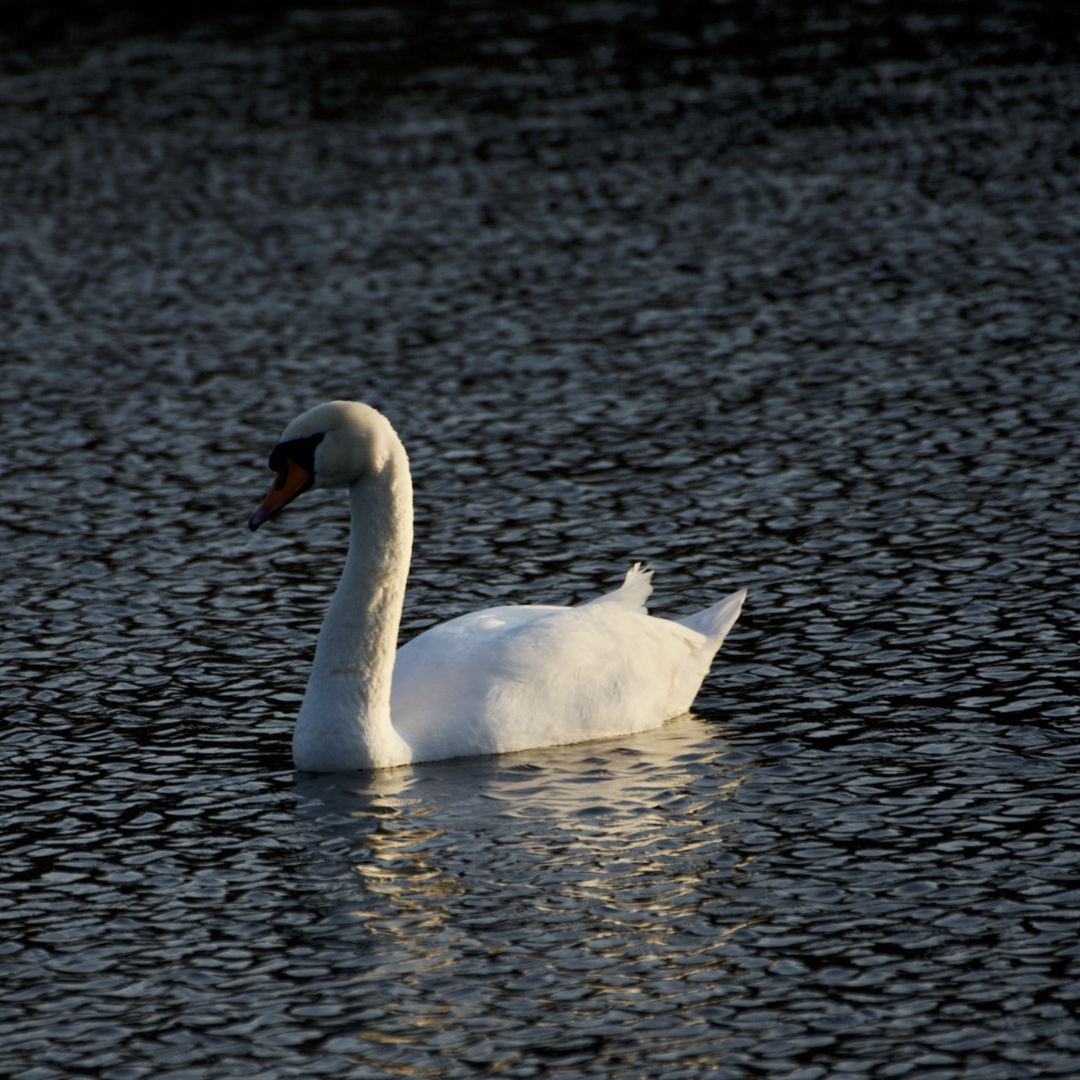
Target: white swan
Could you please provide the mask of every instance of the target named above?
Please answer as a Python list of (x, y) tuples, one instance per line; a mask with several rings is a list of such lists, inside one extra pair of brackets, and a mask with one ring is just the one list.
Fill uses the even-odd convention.
[(580, 606), (502, 606), (465, 615), (425, 631), (395, 652), (413, 538), (412, 483), (405, 449), (390, 424), (378, 411), (357, 402), (335, 401), (312, 408), (288, 425), (270, 458), (276, 484), (248, 523), (253, 530), (309, 487), (349, 486), (352, 531), (345, 568), (319, 635), (313, 667), (294, 732), (293, 752), (296, 769), (315, 772), (343, 772), (464, 756), (493, 754), (623, 735), (652, 728), (689, 710), (714, 656), (741, 610), (745, 589), (680, 622), (651, 617), (645, 611), (652, 572), (634, 565), (619, 589)]

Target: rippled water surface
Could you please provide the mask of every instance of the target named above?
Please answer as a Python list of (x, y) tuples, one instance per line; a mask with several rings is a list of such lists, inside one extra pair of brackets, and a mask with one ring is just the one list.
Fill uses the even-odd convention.
[[(755, 57), (743, 7), (671, 21), (632, 3), (553, 9), (451, 8), (426, 25), (412, 8), (294, 14), (250, 31), (207, 27), (0, 49), (0, 436), (4, 450), (0, 800), (0, 1072), (13, 1078), (554, 1077), (1071, 1077), (1080, 1074), (1080, 794), (1077, 701), (1080, 148), (1080, 67), (1026, 28), (919, 16), (881, 28), (811, 20)], [(751, 596), (689, 718), (626, 740), (352, 776), (308, 777), (290, 769), (289, 738), (321, 618), (345, 553), (346, 507), (335, 495), (311, 494), (254, 537), (244, 524), (270, 481), (264, 458), (293, 414), (327, 397), (361, 397), (388, 413), (411, 452), (417, 492), (417, 542), (402, 635), (490, 602), (578, 602), (613, 586), (635, 559), (656, 568), (654, 612), (683, 614), (743, 585)]]

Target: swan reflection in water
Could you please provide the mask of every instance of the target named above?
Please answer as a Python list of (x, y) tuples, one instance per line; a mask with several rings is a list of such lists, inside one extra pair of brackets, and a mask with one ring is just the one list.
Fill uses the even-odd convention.
[(500, 756), (455, 760), (352, 775), (297, 775), (296, 789), (323, 845), (330, 841), (334, 858), (346, 857), (362, 888), (350, 912), (378, 936), (388, 933), (412, 954), (428, 955), (413, 936), (475, 920), (509, 928), (524, 919), (534, 928), (583, 906), (611, 927), (658, 923), (671, 927), (711, 895), (707, 884), (736, 822), (726, 802), (747, 776), (747, 765), (723, 761), (728, 745), (718, 737), (718, 724), (690, 714), (660, 728), (623, 738)]

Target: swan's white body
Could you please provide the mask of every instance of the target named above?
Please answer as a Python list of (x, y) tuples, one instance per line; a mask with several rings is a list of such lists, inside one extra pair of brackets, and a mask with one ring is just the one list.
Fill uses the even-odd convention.
[(277, 486), (251, 521), (253, 529), (312, 482), (284, 481), (290, 446), (309, 451), (315, 486), (349, 485), (352, 529), (345, 569), (320, 632), (315, 659), (293, 738), (294, 763), (301, 771), (332, 772), (385, 767), (454, 757), (493, 754), (623, 735), (652, 728), (688, 711), (719, 647), (739, 614), (746, 591), (738, 592), (706, 610), (677, 622), (647, 615), (651, 572), (633, 566), (620, 589), (578, 607), (505, 606), (472, 613), (432, 628), (395, 651), (412, 546), (412, 487), (405, 450), (388, 422), (372, 408), (354, 402), (332, 402), (309, 411), (288, 426), (275, 453), (283, 463)]

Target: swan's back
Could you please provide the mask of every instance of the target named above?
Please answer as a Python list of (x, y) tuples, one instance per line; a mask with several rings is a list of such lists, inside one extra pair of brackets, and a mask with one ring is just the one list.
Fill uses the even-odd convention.
[(645, 611), (652, 572), (633, 567), (620, 589), (578, 607), (506, 606), (468, 614), (428, 630), (398, 650), (392, 682), (391, 723), (413, 748), (417, 760), (507, 752), (644, 731), (688, 711), (724, 635), (740, 613), (743, 592), (682, 623), (651, 617)]

